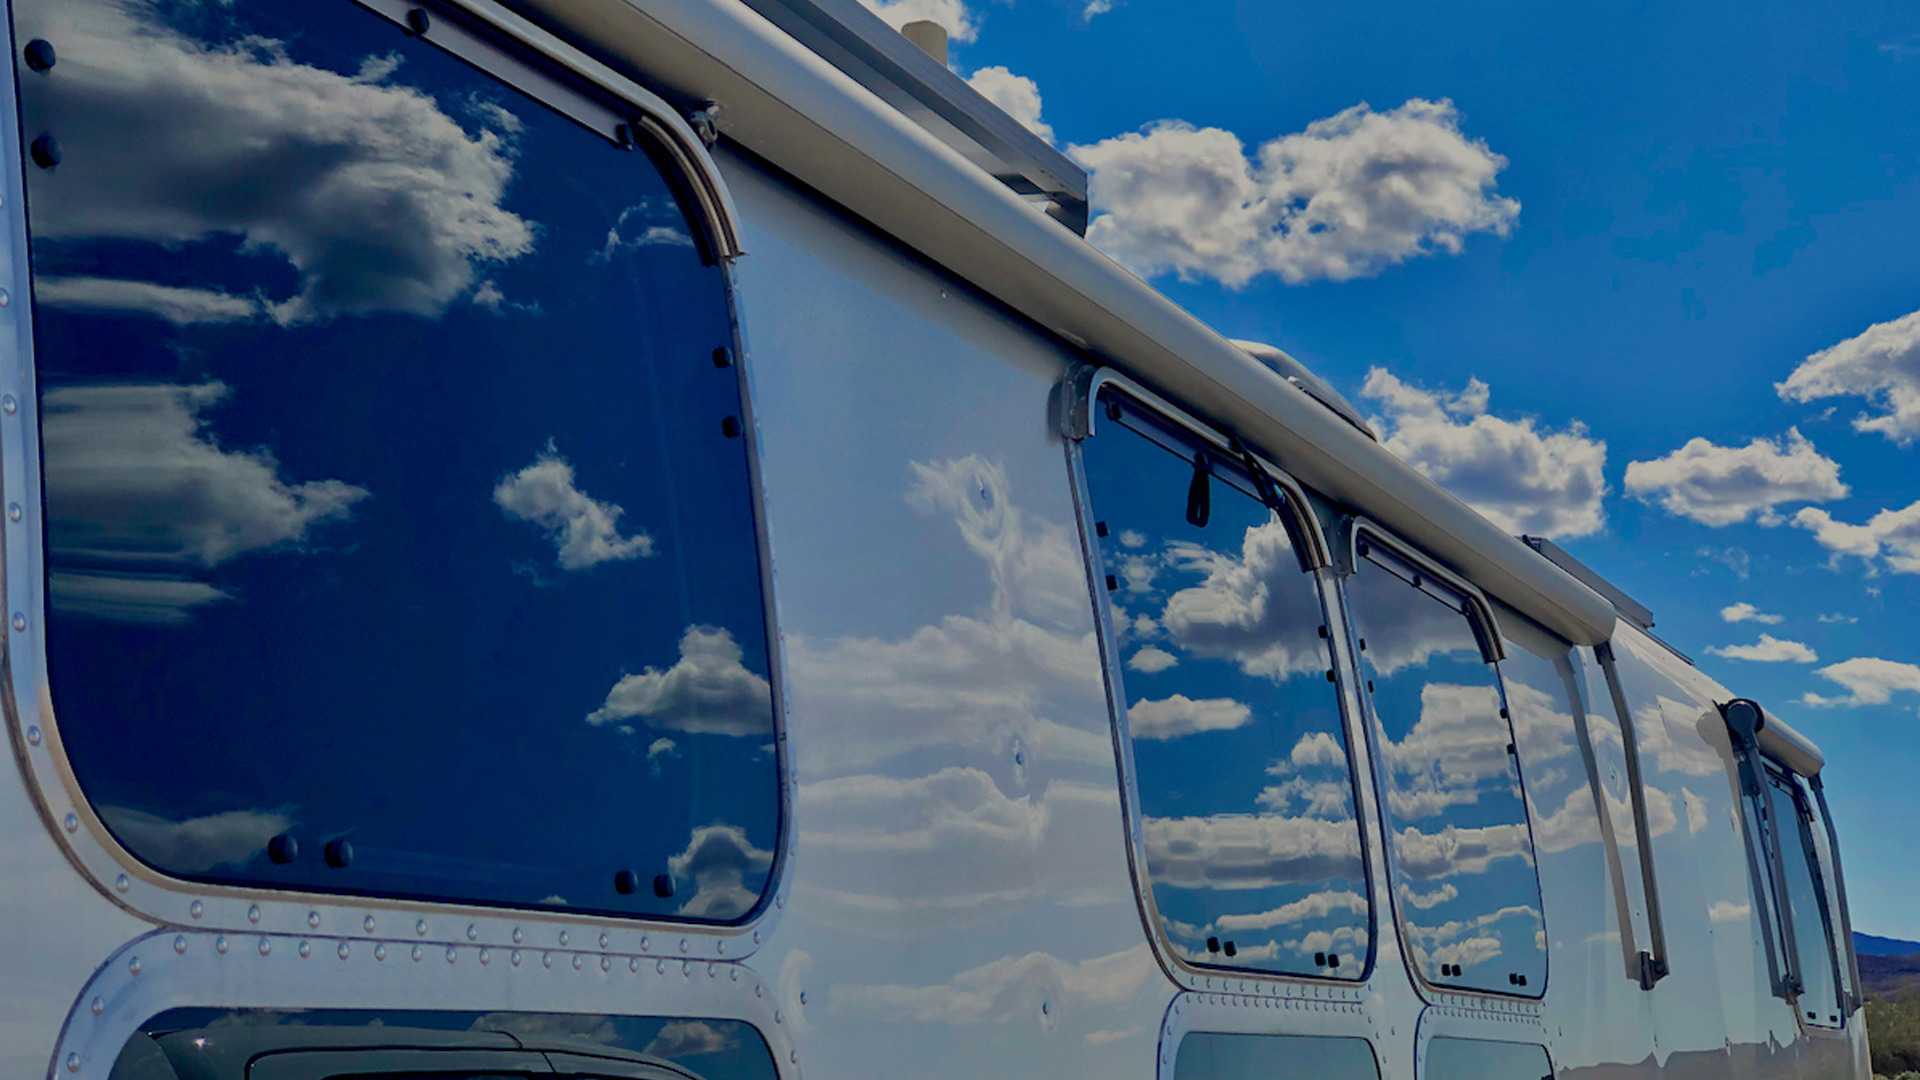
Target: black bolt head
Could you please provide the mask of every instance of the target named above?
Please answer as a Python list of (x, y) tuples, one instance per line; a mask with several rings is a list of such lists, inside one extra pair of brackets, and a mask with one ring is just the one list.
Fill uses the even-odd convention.
[(56, 138), (50, 134), (42, 134), (31, 144), (30, 155), (35, 163), (45, 169), (52, 169), (61, 163), (62, 151)]
[(273, 837), (269, 842), (267, 852), (270, 860), (276, 864), (289, 864), (298, 858), (299, 848), (297, 840), (290, 834), (283, 833)]
[(1325, 966), (1326, 962), (1326, 954), (1323, 952), (1317, 952), (1314, 957), (1316, 966)]
[(25, 61), (30, 69), (36, 72), (45, 72), (53, 68), (57, 60), (56, 52), (52, 43), (44, 39), (32, 39), (23, 50)]
[(623, 895), (630, 895), (637, 891), (638, 883), (637, 875), (631, 870), (624, 869), (617, 872), (614, 877), (614, 885), (617, 892)]
[(1340, 960), (1337, 954), (1328, 954), (1328, 966), (1336, 968), (1340, 966)]
[(653, 889), (656, 896), (663, 899), (672, 897), (676, 891), (673, 877), (668, 874), (660, 874), (655, 877), (653, 884)]
[(726, 368), (732, 365), (731, 351), (724, 347), (713, 349), (712, 358), (714, 365), (718, 368)]
[(328, 842), (325, 846), (323, 853), (326, 864), (334, 868), (345, 868), (351, 864), (353, 857), (353, 849), (351, 844), (346, 838), (338, 838)]
[(1220, 944), (1217, 937), (1209, 937), (1206, 942), (1209, 953), (1218, 953), (1220, 950)]
[(722, 419), (721, 428), (724, 436), (731, 438), (738, 437), (740, 433), (740, 424), (736, 417), (729, 416)]
[(1223, 943), (1223, 952), (1228, 957), (1232, 957), (1236, 955), (1236, 948), (1235, 943), (1229, 940)]
[(425, 35), (431, 28), (431, 18), (426, 10), (418, 8), (414, 8), (407, 13), (407, 24), (410, 32), (415, 35)]

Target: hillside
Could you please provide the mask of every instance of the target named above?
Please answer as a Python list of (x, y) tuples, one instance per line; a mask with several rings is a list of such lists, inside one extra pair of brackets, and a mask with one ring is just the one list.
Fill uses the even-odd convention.
[(1920, 954), (1920, 942), (1860, 933), (1856, 931), (1853, 935), (1855, 954), (1862, 957), (1870, 955), (1877, 956), (1900, 956)]

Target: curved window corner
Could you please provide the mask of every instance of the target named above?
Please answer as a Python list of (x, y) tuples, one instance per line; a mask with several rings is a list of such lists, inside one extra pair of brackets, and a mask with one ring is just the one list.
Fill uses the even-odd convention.
[(752, 461), (724, 267), (703, 258), (681, 179), (579, 118), (584, 105), (528, 96), (518, 84), (556, 92), (553, 78), (519, 79), (504, 52), (484, 71), (438, 48), (454, 28), (420, 37), (348, 0), (239, 0), (212, 6), (142, 0), (13, 0), (16, 35), (54, 43), (58, 65), (20, 78), (45, 516), (46, 674), (63, 744), (84, 795), (125, 850), (162, 873), (191, 881), (724, 923), (750, 918), (772, 883), (782, 831), (775, 676)]
[(1364, 977), (1371, 956), (1372, 901), (1355, 807), (1352, 766), (1314, 559), (1303, 557), (1303, 509), (1227, 442), (1176, 423), (1139, 399), (1109, 385), (1096, 403), (1103, 421), (1098, 434), (1078, 443), (1090, 536), (1106, 613), (1116, 701), (1120, 703), (1143, 846), (1145, 901), (1171, 951), (1190, 966), (1350, 980)]
[(1481, 603), (1411, 556), (1362, 530), (1356, 538), (1354, 567), (1342, 583), (1369, 708), (1390, 840), (1396, 909), (1410, 955), (1428, 984), (1538, 998), (1544, 992), (1547, 954), (1539, 884), (1516, 747), (1495, 659), (1498, 637)]

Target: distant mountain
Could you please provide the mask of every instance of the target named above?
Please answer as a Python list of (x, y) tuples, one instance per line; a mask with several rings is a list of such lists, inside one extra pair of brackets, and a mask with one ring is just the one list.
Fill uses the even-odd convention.
[(1884, 937), (1861, 933), (1856, 931), (1853, 935), (1855, 953), (1859, 956), (1902, 956), (1920, 954), (1920, 942)]

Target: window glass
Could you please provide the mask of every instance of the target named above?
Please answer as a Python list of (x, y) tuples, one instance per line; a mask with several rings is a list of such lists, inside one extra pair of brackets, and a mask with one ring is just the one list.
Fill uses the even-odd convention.
[(1537, 1045), (1507, 1043), (1485, 1040), (1436, 1037), (1428, 1044), (1425, 1071), (1420, 1080), (1551, 1080), (1553, 1072), (1549, 1058), (1544, 1048)]
[(1378, 1080), (1379, 1070), (1370, 1044), (1361, 1038), (1226, 1034), (1193, 1032), (1183, 1038), (1175, 1061), (1174, 1080)]
[(765, 1040), (751, 1024), (734, 1020), (537, 1013), (183, 1008), (168, 1011), (143, 1024), (117, 1056), (108, 1080), (494, 1080), (500, 1078), (604, 1077), (631, 1080), (772, 1080), (778, 1075)]
[(1545, 936), (1533, 852), (1513, 740), (1494, 667), (1485, 660), (1464, 601), (1426, 576), (1362, 541), (1363, 554), (1345, 585), (1380, 746), (1400, 914), (1410, 949), (1430, 983), (1535, 996), (1542, 992), (1546, 967)]
[(146, 863), (192, 879), (712, 920), (742, 919), (765, 890), (780, 827), (770, 663), (742, 408), (722, 268), (703, 263), (668, 181), (653, 164), (344, 0), (18, 0), (18, 37), (51, 41), (58, 62), (20, 78), (28, 179), (44, 474), (50, 692), (75, 773), (110, 831)]
[(1615, 707), (1606, 672), (1587, 649), (1582, 652), (1586, 679), (1590, 692), (1585, 712), (1586, 728), (1593, 758), (1593, 780), (1597, 783), (1621, 864), (1621, 885), (1628, 910), (1628, 951), (1652, 950), (1647, 883), (1642, 866), (1641, 842), (1633, 801), (1635, 796), (1627, 759), (1627, 739)]
[(1783, 862), (1787, 896), (1802, 985), (1797, 1005), (1809, 1025), (1839, 1026), (1842, 1016), (1829, 918), (1820, 871), (1813, 861), (1814, 846), (1810, 817), (1794, 780), (1770, 772), (1768, 777), (1769, 813), (1776, 833)]
[[(1210, 455), (1197, 485), (1194, 456), (1205, 452), (1184, 434), (1160, 425), (1130, 401), (1111, 394), (1102, 399), (1118, 411), (1083, 448), (1117, 644), (1154, 908), (1172, 946), (1195, 964), (1358, 979), (1368, 964), (1370, 909), (1346, 745), (1316, 580), (1305, 571), (1284, 523), (1254, 495), (1247, 475)], [(1198, 500), (1206, 502), (1205, 513), (1188, 514)]]

